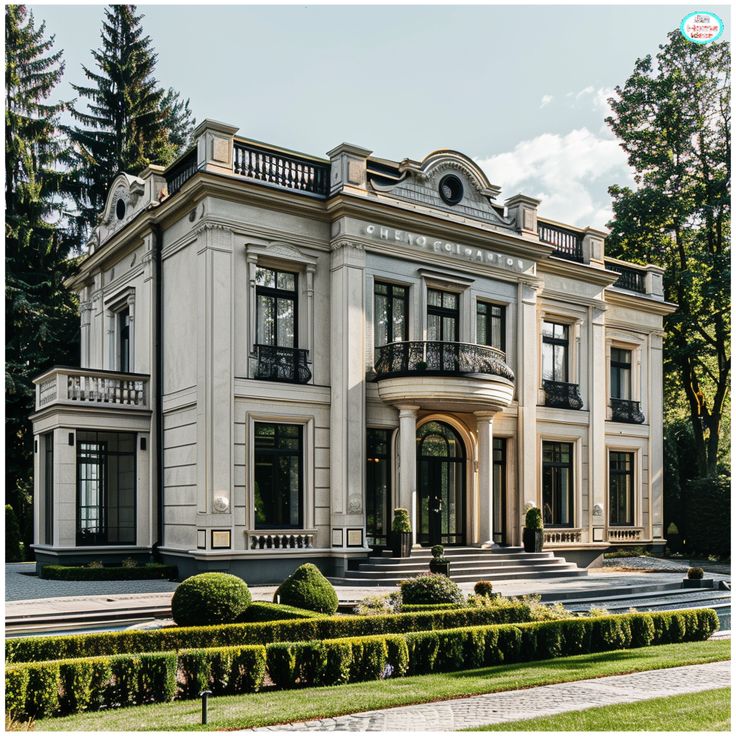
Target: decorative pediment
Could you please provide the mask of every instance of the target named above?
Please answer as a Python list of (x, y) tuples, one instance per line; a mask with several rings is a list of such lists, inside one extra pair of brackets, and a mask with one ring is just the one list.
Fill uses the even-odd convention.
[(146, 189), (145, 181), (141, 178), (132, 176), (126, 173), (121, 173), (114, 180), (110, 188), (104, 209), (98, 219), (98, 224), (96, 231), (98, 244), (102, 243), (126, 224), (145, 207), (146, 203), (145, 193)]
[(271, 260), (285, 263), (304, 268), (316, 268), (317, 258), (304, 253), (296, 246), (286, 242), (280, 241), (274, 241), (266, 244), (246, 243), (246, 250), (248, 258), (259, 262)]

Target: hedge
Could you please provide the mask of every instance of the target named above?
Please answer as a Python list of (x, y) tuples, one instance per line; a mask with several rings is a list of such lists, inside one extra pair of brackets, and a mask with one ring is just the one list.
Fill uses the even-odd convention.
[(172, 580), (178, 577), (177, 566), (154, 563), (150, 563), (143, 566), (133, 567), (123, 567), (119, 566), (99, 567), (94, 568), (79, 566), (46, 565), (42, 568), (40, 577), (45, 579), (71, 581), (140, 580), (157, 579)]
[(254, 622), (281, 621), (299, 619), (307, 619), (323, 617), (324, 615), (317, 612), (286, 605), (266, 602), (253, 602), (248, 607), (244, 613), (239, 616), (239, 622)]
[(460, 627), (529, 621), (532, 616), (529, 607), (521, 602), (506, 606), (393, 614), (378, 616), (348, 616), (318, 617), (300, 620), (234, 624), (202, 627), (174, 627), (145, 631), (138, 630), (70, 635), (15, 638), (6, 640), (6, 661), (11, 662), (22, 662), (97, 656), (107, 656), (123, 653), (166, 651), (194, 648), (256, 644), (286, 641), (307, 641)]
[(466, 608), (469, 606), (464, 603), (432, 603), (428, 604), (401, 604), (401, 612), (406, 613), (410, 613), (441, 610), (454, 610)]
[(206, 686), (215, 693), (256, 692), (262, 685), (267, 671), (275, 687), (316, 686), (458, 670), (612, 650), (707, 639), (718, 627), (718, 617), (713, 609), (692, 609), (688, 610), (629, 614), (590, 618), (575, 618), (553, 621), (481, 626), (302, 642), (278, 642), (263, 646), (207, 648), (164, 653), (132, 655), (9, 665), (6, 670), (6, 711), (15, 717), (23, 716), (42, 717), (58, 713), (170, 700), (177, 695), (177, 671), (179, 675), (179, 697), (196, 697)]

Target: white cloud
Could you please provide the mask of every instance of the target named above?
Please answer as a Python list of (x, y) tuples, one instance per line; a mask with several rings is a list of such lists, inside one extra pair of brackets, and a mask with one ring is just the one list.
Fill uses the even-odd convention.
[(553, 101), (554, 97), (551, 95), (544, 94), (541, 99), (540, 109), (545, 107), (551, 103)]
[(540, 212), (549, 218), (576, 225), (603, 227), (611, 217), (610, 200), (606, 188), (613, 183), (632, 183), (625, 156), (615, 139), (598, 135), (585, 128), (580, 128), (563, 135), (546, 133), (516, 145), (513, 150), (476, 161), (489, 176), (490, 181), (501, 186), (505, 197), (521, 192), (541, 199)]

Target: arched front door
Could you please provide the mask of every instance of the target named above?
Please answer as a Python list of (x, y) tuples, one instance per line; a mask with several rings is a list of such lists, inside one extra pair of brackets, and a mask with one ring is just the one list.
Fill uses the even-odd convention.
[(448, 424), (437, 421), (430, 421), (417, 430), (417, 518), (418, 522), (417, 541), (425, 545), (457, 545), (465, 543), (466, 460), (464, 445), (458, 433)]

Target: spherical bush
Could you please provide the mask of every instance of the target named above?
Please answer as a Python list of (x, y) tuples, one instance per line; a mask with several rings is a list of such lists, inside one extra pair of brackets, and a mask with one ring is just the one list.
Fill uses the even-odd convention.
[(338, 597), (333, 587), (316, 566), (310, 563), (306, 563), (297, 568), (277, 589), (274, 596), (274, 601), (287, 605), (331, 615), (336, 612), (338, 605)]
[(431, 573), (405, 580), (400, 583), (402, 604), (459, 603), (464, 603), (464, 597), (458, 585), (448, 577), (442, 574), (435, 574)]
[(491, 581), (485, 580), (480, 580), (475, 583), (474, 590), (474, 594), (481, 596), (491, 596), (493, 593), (493, 585)]
[(199, 574), (186, 579), (176, 588), (171, 604), (173, 617), (178, 626), (191, 626), (215, 624), (232, 623), (244, 612), (251, 602), (251, 595), (247, 585), (241, 578), (231, 574), (211, 572)]

